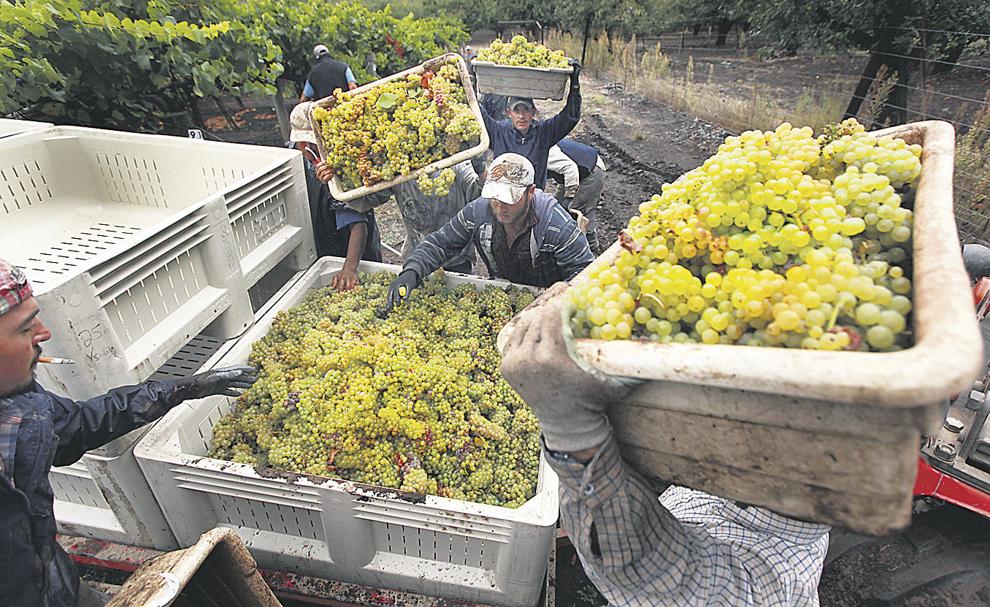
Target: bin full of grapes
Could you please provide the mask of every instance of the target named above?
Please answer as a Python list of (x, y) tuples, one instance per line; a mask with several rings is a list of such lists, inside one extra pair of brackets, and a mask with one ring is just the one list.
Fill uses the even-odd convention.
[(524, 36), (516, 35), (507, 43), (498, 38), (488, 47), (481, 50), (473, 63), (479, 92), (527, 98), (562, 100), (566, 95), (569, 79), (572, 70), (563, 51), (550, 49), (542, 45), (528, 41)]
[(563, 298), (565, 333), (574, 335), (574, 354), (604, 372), (645, 382), (612, 412), (612, 424), (631, 461), (646, 475), (772, 509), (796, 517), (877, 533), (908, 524), (919, 440), (937, 418), (941, 402), (969, 386), (980, 366), (982, 344), (960, 251), (952, 205), (953, 129), (945, 122), (921, 122), (869, 133), (853, 119), (818, 132), (784, 123), (771, 132), (749, 131), (726, 139), (717, 153), (643, 203), (615, 244), (573, 281)]
[(441, 193), (454, 180), (451, 166), (484, 153), (490, 144), (474, 91), (463, 83), (470, 82), (465, 63), (458, 54), (446, 54), (409, 69), (349, 91), (336, 90), (332, 96), (314, 102), (310, 115), (321, 159), (334, 167), (334, 176), (329, 185), (331, 195), (337, 200), (346, 202), (415, 178), (427, 194)]

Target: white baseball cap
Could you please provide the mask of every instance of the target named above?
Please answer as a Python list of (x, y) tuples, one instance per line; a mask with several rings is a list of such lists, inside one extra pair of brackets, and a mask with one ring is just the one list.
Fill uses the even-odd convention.
[(308, 115), (312, 102), (301, 102), (294, 107), (290, 115), (290, 141), (295, 142), (301, 142), (316, 143), (316, 136), (313, 130)]
[(314, 45), (313, 51), (314, 57), (317, 58), (325, 54), (329, 54), (329, 49), (325, 45), (321, 44)]
[(488, 170), (487, 178), (482, 190), (482, 198), (495, 199), (505, 204), (515, 204), (523, 195), (528, 187), (534, 183), (535, 170), (531, 162), (524, 156), (513, 153), (505, 153), (494, 159)]

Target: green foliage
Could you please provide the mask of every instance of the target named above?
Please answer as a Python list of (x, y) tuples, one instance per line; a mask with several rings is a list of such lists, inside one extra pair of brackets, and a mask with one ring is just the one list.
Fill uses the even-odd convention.
[(468, 37), (460, 23), (446, 18), (394, 17), (389, 9), (374, 11), (353, 0), (331, 4), (294, 0), (259, 0), (249, 3), (225, 0), (0, 0), (0, 114), (22, 111), (58, 122), (142, 130), (158, 130), (169, 115), (189, 111), (195, 116), (197, 99), (208, 96), (274, 92), (276, 79), (283, 75), (301, 86), (311, 66), (313, 45), (326, 44), (334, 57), (347, 62), (361, 82), (373, 79), (366, 69), (372, 59), (380, 75), (390, 74), (459, 46)]
[(326, 44), (332, 57), (348, 64), (359, 81), (366, 82), (374, 79), (366, 68), (372, 58), (380, 76), (391, 74), (458, 47), (468, 38), (460, 23), (446, 18), (396, 18), (389, 8), (375, 11), (356, 1), (349, 0), (333, 4), (311, 2), (303, 0), (257, 0), (248, 6), (243, 6), (238, 18), (264, 34), (282, 49), (285, 62), (285, 77), (301, 87), (312, 65), (312, 49), (315, 44)]
[(196, 98), (210, 95), (239, 94), (245, 90), (270, 92), (281, 70), (279, 48), (249, 32), (242, 24), (225, 20), (202, 26), (172, 19), (153, 20), (123, 16), (111, 10), (89, 10), (82, 0), (29, 0), (15, 4), (2, 0), (0, 7), (0, 37), (11, 44), (0, 53), (0, 111), (5, 113), (24, 109), (57, 121), (99, 126), (155, 130), (168, 115), (187, 110)]

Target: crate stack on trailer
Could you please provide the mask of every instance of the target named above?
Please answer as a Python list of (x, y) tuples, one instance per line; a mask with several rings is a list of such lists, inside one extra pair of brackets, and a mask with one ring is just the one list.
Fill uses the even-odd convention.
[[(186, 375), (195, 371), (196, 349), (241, 335), (255, 320), (247, 290), (278, 263), (304, 270), (316, 257), (300, 153), (290, 150), (80, 128), (31, 124), (0, 140), (0, 211), (8, 228), (0, 245), (2, 256), (27, 271), (42, 310), (41, 317), (54, 334), (46, 350), (76, 361), (74, 365), (40, 366), (38, 380), (48, 388), (79, 400), (118, 386), (142, 382), (164, 366), (163, 373)], [(87, 455), (79, 463), (51, 472), (60, 527), (68, 532), (157, 548), (175, 548), (174, 539), (130, 452), (141, 429)]]

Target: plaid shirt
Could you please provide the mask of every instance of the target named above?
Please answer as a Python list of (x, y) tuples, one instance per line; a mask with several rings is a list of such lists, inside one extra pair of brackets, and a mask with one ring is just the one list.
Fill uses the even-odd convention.
[(673, 485), (658, 498), (646, 482), (623, 462), (613, 438), (609, 438), (590, 463), (564, 462), (549, 454), (547, 460), (560, 477), (560, 505), (562, 524), (569, 533), (589, 577), (613, 606), (798, 606), (818, 605), (817, 587), (828, 545), (829, 527), (791, 519), (756, 506), (742, 507), (731, 501)]

